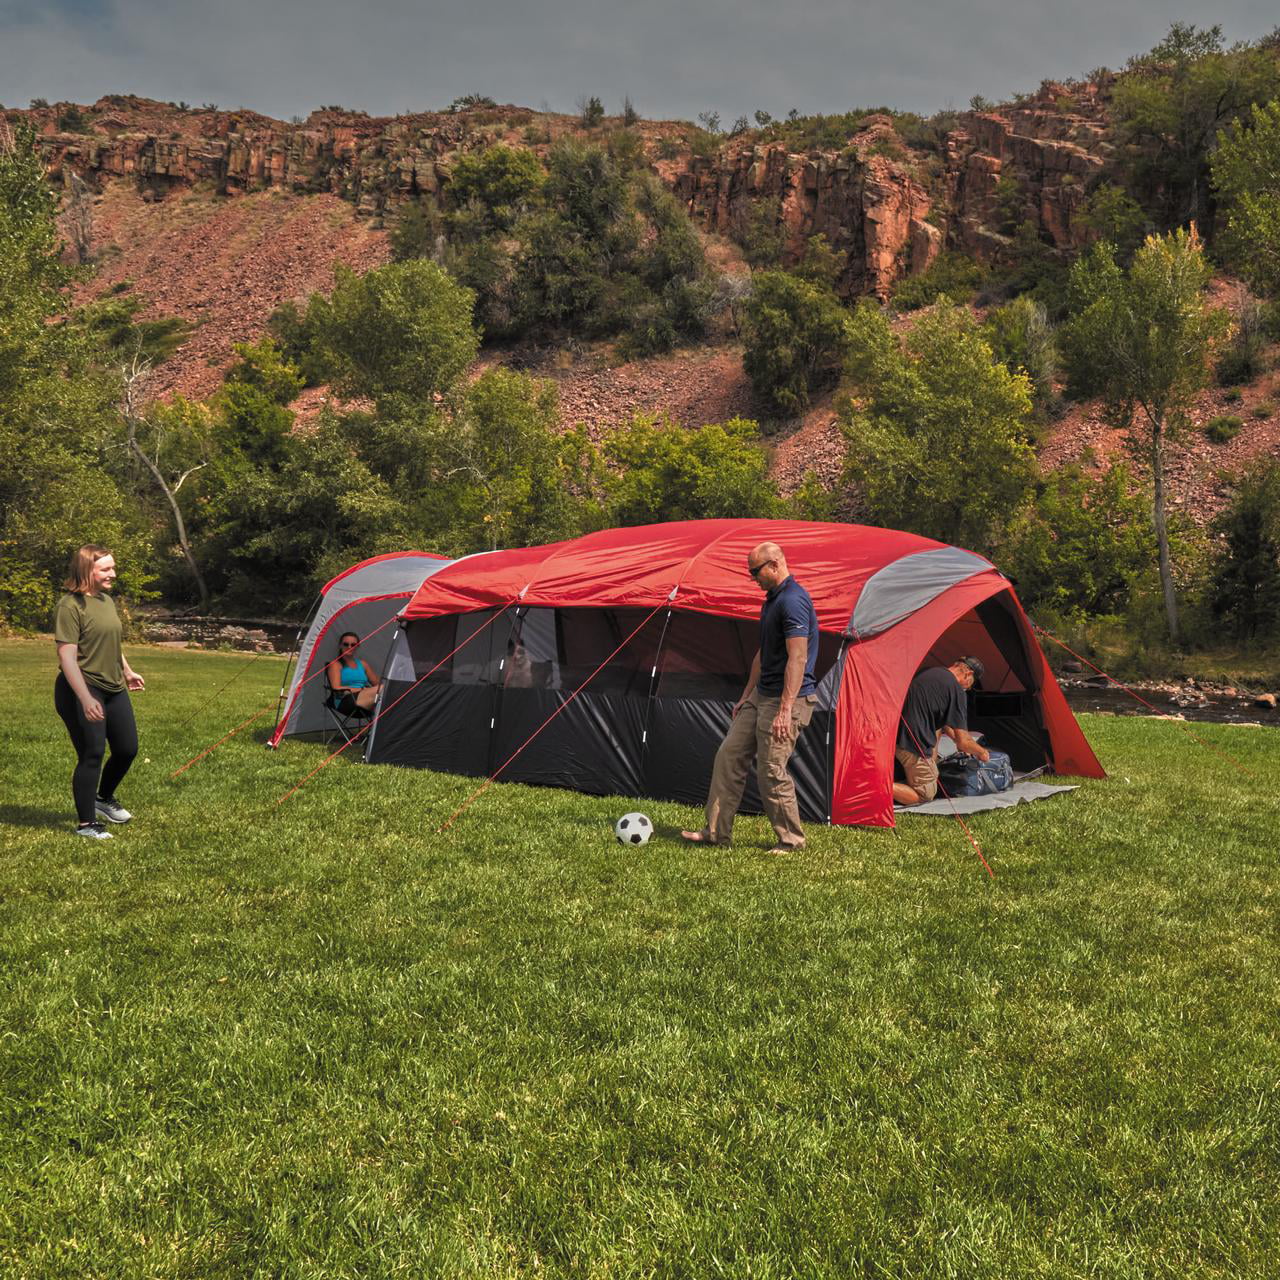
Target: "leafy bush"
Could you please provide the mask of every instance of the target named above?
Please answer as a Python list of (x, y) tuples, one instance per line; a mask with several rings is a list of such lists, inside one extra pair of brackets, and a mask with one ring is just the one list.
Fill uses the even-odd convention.
[(509, 228), (520, 214), (533, 202), (545, 180), (543, 169), (536, 155), (527, 150), (495, 145), (475, 154), (464, 154), (456, 159), (447, 189), (450, 204), (455, 209), (470, 209), (479, 213), (479, 226), (481, 233)]
[(1216, 444), (1228, 443), (1238, 435), (1243, 425), (1241, 417), (1230, 415), (1220, 415), (1206, 422), (1202, 428), (1205, 435), (1210, 441)]
[(744, 366), (754, 390), (774, 414), (789, 415), (801, 414), (808, 405), (810, 390), (837, 371), (846, 339), (847, 314), (830, 291), (782, 271), (758, 272), (743, 314)]
[(181, 317), (171, 316), (139, 321), (138, 314), (146, 304), (141, 295), (122, 296), (117, 294), (89, 304), (80, 311), (75, 323), (83, 326), (95, 340), (100, 342), (117, 358), (128, 359), (136, 355), (155, 364), (161, 364), (184, 343), (193, 331), (193, 326)]
[(548, 153), (546, 174), (532, 154), (497, 147), (461, 162), (455, 171), (444, 262), (457, 279), (476, 293), (476, 318), (488, 338), (573, 334), (604, 337), (623, 334), (625, 352), (650, 355), (705, 331), (714, 292), (699, 237), (684, 209), (641, 164), (642, 140), (633, 131), (615, 130), (606, 147), (564, 139)]
[(1259, 401), (1253, 408), (1252, 415), (1255, 419), (1262, 420), (1268, 419), (1274, 415), (1276, 411), (1275, 405), (1268, 401)]
[(1092, 232), (1096, 239), (1107, 241), (1116, 246), (1118, 256), (1122, 262), (1127, 263), (1141, 243), (1150, 228), (1148, 220), (1141, 207), (1123, 187), (1111, 182), (1103, 182), (1091, 192), (1075, 216), (1075, 221)]
[(1037, 483), (1034, 499), (1019, 511), (1008, 532), (1000, 565), (1015, 578), (1020, 598), (1029, 610), (1043, 608), (1060, 617), (1110, 614), (1125, 607), (1137, 583), (1150, 577), (1155, 554), (1154, 538), (1143, 495), (1133, 493), (1132, 477), (1124, 465), (1115, 465), (1095, 480), (1077, 467), (1061, 467)]
[(985, 274), (984, 268), (974, 260), (956, 252), (945, 252), (940, 254), (924, 273), (903, 279), (894, 287), (891, 300), (895, 309), (904, 312), (920, 309), (933, 304), (945, 295), (953, 301), (964, 302), (971, 300), (983, 281)]
[(471, 319), (474, 295), (434, 264), (420, 260), (391, 264), (359, 277), (344, 266), (337, 269), (335, 289), (327, 303), (308, 308), (307, 322), (337, 390), (346, 395), (379, 399), (401, 396), (422, 402), (450, 386), (477, 355), (479, 339)]
[(1043, 409), (1053, 399), (1057, 357), (1053, 333), (1045, 307), (1028, 296), (1024, 296), (990, 312), (983, 326), (983, 332), (995, 356), (1013, 372), (1025, 374), (1030, 382), (1035, 403)]
[(785, 243), (786, 231), (781, 219), (781, 200), (766, 198), (752, 201), (744, 213), (737, 217), (735, 229), (735, 237), (743, 250), (745, 261), (754, 268), (773, 268), (781, 264)]
[(260, 391), (272, 402), (279, 405), (288, 405), (302, 389), (305, 381), (296, 366), (287, 359), (276, 342), (269, 337), (265, 337), (256, 344), (238, 343), (233, 345), (238, 360), (225, 374), (226, 383), (238, 383), (253, 387)]
[(768, 473), (768, 458), (755, 423), (741, 418), (692, 430), (670, 421), (638, 417), (606, 438), (602, 450), (612, 469), (606, 482), (606, 512), (610, 524), (633, 525), (673, 520), (779, 515), (783, 507)]
[(1229, 344), (1221, 351), (1215, 364), (1215, 374), (1219, 385), (1234, 387), (1252, 381), (1265, 371), (1265, 338), (1261, 308), (1255, 300), (1246, 297), (1241, 303)]

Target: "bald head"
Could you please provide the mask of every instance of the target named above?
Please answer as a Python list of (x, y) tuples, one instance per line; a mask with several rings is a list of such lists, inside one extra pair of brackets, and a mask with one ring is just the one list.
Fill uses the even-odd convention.
[(747, 556), (747, 570), (762, 590), (769, 591), (782, 582), (790, 575), (782, 549), (774, 542), (767, 541), (759, 544)]

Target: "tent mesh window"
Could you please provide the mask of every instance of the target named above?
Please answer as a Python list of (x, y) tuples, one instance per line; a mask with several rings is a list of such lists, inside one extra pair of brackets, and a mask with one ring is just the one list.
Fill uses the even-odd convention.
[[(529, 608), (495, 618), (492, 610), (413, 622), (405, 635), (418, 685), (381, 725), (377, 756), (388, 761), (478, 776), (500, 769), (503, 780), (569, 787), (595, 794), (646, 795), (700, 805), (705, 798), (714, 754), (729, 724), (731, 707), (743, 690), (758, 641), (758, 624), (706, 615), (637, 609)], [(823, 821), (829, 812), (831, 707), (821, 703), (792, 761), (802, 816)], [(841, 647), (839, 636), (822, 635), (816, 675), (820, 680), (831, 672)], [(744, 799), (744, 812), (761, 811), (753, 778)], [(388, 702), (410, 688), (408, 680), (388, 689)], [(622, 643), (648, 616), (648, 620), (628, 643)]]

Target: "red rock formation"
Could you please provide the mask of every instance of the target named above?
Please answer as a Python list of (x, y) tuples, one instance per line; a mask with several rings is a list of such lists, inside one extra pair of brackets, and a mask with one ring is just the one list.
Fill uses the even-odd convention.
[[(1093, 87), (1044, 84), (1036, 97), (1018, 105), (964, 116), (964, 127), (949, 135), (942, 157), (913, 152), (899, 139), (890, 116), (869, 115), (840, 151), (790, 152), (783, 143), (727, 142), (714, 157), (688, 153), (651, 164), (706, 229), (732, 237), (741, 233), (756, 205), (772, 202), (785, 238), (784, 263), (799, 261), (810, 237), (821, 233), (845, 261), (836, 288), (847, 297), (865, 293), (885, 298), (899, 277), (926, 269), (945, 245), (991, 259), (1010, 250), (1009, 225), (1029, 219), (1047, 242), (1063, 250), (1078, 249), (1088, 237), (1077, 216), (1089, 186), (1103, 174), (1110, 149), (1098, 94)], [(53, 177), (69, 165), (86, 176), (132, 178), (158, 198), (173, 188), (204, 185), (226, 195), (270, 187), (341, 195), (367, 216), (419, 194), (437, 194), (448, 184), (452, 154), (497, 140), (530, 146), (516, 129), (533, 115), (514, 106), (487, 112), (372, 118), (334, 111), (315, 112), (305, 122), (286, 124), (249, 112), (183, 111), (144, 99), (111, 97), (87, 109), (88, 133), (57, 132), (62, 106), (31, 113), (42, 131), (40, 142)], [(572, 117), (540, 117), (547, 128), (563, 134), (576, 130)], [(675, 126), (644, 126), (650, 142), (671, 134)], [(999, 185), (1010, 174), (1016, 179), (1012, 212), (1010, 184)]]

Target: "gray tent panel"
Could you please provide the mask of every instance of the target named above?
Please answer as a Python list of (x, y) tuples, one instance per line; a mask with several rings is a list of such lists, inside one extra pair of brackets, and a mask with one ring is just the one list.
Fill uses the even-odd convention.
[(426, 578), (453, 561), (418, 553), (379, 557), (354, 568), (333, 582), (325, 592), (302, 641), (284, 712), (270, 740), (273, 746), (284, 736), (321, 731), (329, 726), (323, 704), (326, 690), (324, 678), (320, 673), (325, 664), (337, 656), (337, 640), (342, 633), (351, 630), (362, 637), (360, 656), (381, 675), (386, 676), (386, 663), (398, 630), (393, 620)]
[(866, 581), (850, 619), (849, 630), (856, 637), (865, 639), (881, 632), (910, 616), (953, 585), (993, 567), (989, 561), (973, 553), (954, 547), (945, 547), (904, 556), (880, 570)]

